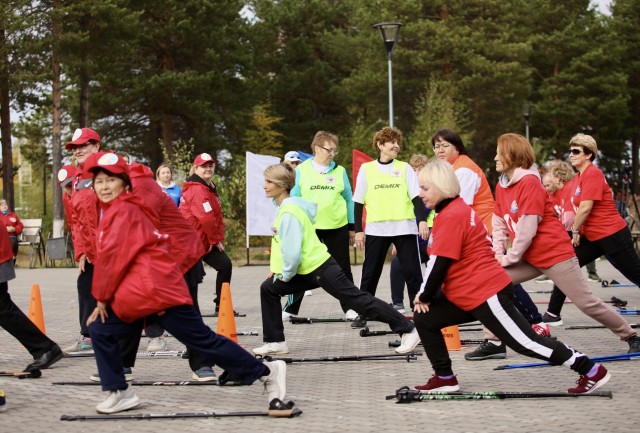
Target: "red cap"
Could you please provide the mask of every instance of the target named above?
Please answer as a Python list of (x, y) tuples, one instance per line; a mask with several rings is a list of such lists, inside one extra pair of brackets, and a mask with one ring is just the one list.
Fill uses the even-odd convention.
[(97, 132), (90, 128), (79, 128), (81, 129), (76, 129), (72, 137), (72, 141), (68, 142), (65, 146), (65, 149), (70, 150), (74, 146), (78, 146), (86, 144), (90, 140), (94, 140), (100, 143), (101, 139)]
[(193, 165), (196, 166), (201, 166), (207, 163), (211, 162), (216, 163), (215, 159), (209, 154), (207, 153), (202, 153), (197, 156), (194, 161)]
[(57, 175), (58, 182), (59, 186), (63, 188), (72, 181), (76, 174), (77, 170), (75, 166), (71, 165), (64, 165), (59, 171)]
[(129, 175), (129, 167), (123, 158), (111, 152), (97, 152), (90, 155), (87, 158), (84, 164), (84, 169), (85, 177), (89, 177), (98, 170), (102, 169), (111, 174), (119, 174), (124, 173)]

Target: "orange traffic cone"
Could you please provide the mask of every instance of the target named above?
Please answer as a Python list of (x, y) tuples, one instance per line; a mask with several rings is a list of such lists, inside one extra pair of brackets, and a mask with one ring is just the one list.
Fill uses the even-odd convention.
[(39, 284), (32, 284), (28, 314), (29, 319), (40, 329), (42, 333), (46, 334), (44, 319), (43, 314), (41, 297)]
[(230, 283), (223, 283), (222, 288), (219, 305), (217, 327), (216, 334), (223, 335), (232, 340), (238, 343), (234, 312), (230, 290)]
[(442, 328), (441, 331), (445, 339), (447, 350), (452, 351), (457, 351), (462, 349), (459, 331), (458, 326), (454, 325), (446, 328)]

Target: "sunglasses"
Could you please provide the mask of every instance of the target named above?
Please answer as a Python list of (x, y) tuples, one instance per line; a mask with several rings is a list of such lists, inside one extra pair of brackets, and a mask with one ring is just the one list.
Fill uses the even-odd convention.
[(570, 148), (570, 153), (574, 155), (578, 155), (582, 153), (583, 153), (583, 151), (582, 149), (572, 148), (571, 150)]

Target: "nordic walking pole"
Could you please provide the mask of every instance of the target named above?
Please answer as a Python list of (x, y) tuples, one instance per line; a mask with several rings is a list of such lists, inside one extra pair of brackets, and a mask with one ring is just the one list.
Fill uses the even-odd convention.
[[(421, 356), (421, 353), (415, 352), (411, 352), (404, 354), (393, 354), (371, 355), (364, 355), (342, 356), (330, 357), (308, 358), (276, 358), (269, 356), (261, 357), (268, 361), (274, 361), (281, 360), (288, 364), (292, 363), (315, 362), (334, 362), (349, 361), (382, 360), (405, 360), (409, 362), (412, 360), (417, 360), (417, 356)], [(257, 358), (261, 358), (259, 355)]]
[[(481, 344), (485, 341), (483, 340), (463, 339), (464, 340), (460, 340), (460, 342), (462, 346), (469, 345), (477, 345)], [(393, 341), (389, 341), (389, 344), (388, 342), (389, 347), (399, 347), (401, 344), (401, 340), (397, 340)], [(421, 342), (417, 345), (421, 346), (422, 344)]]
[(634, 309), (621, 309), (616, 311), (621, 315), (640, 315), (640, 310)]
[[(220, 386), (216, 381), (207, 381), (203, 382), (195, 381), (135, 381), (127, 382), (131, 385), (140, 386)], [(63, 381), (61, 382), (52, 382), (52, 385), (62, 385), (85, 386), (89, 386), (100, 385), (100, 382), (88, 381)]]
[[(640, 351), (635, 353), (627, 353), (612, 355), (596, 357), (589, 358), (595, 362), (603, 362), (624, 361), (636, 359), (640, 359)], [(541, 362), (539, 363), (532, 363), (512, 364), (499, 366), (494, 368), (494, 370), (501, 370), (523, 368), (537, 367), (541, 367), (554, 366), (547, 362)]]
[(395, 395), (386, 396), (387, 401), (396, 398), (398, 403), (409, 403), (417, 401), (442, 400), (490, 400), (544, 398), (565, 398), (588, 397), (605, 397), (611, 399), (613, 396), (611, 392), (594, 392), (587, 394), (581, 394), (561, 392), (504, 392), (498, 391), (476, 392), (465, 392), (455, 391), (451, 392), (443, 391), (436, 391), (424, 392), (404, 387), (396, 391)]
[(0, 377), (16, 377), (20, 379), (33, 378), (39, 378), (43, 375), (40, 369), (34, 369), (29, 371), (0, 371)]
[[(564, 329), (571, 330), (575, 330), (594, 329), (603, 329), (607, 328), (606, 326), (602, 325), (572, 325), (574, 326), (569, 326), (564, 328)], [(640, 328), (640, 324), (629, 324), (631, 328), (637, 329)]]
[(273, 399), (270, 404), (268, 411), (240, 412), (205, 412), (165, 413), (133, 414), (107, 415), (62, 415), (60, 421), (84, 421), (107, 420), (137, 420), (144, 419), (148, 420), (155, 419), (203, 418), (243, 417), (274, 417), (291, 418), (299, 416), (304, 412), (298, 408), (294, 407), (295, 403), (291, 401), (284, 403), (278, 399)]
[(615, 279), (610, 281), (604, 280), (602, 281), (601, 286), (604, 287), (637, 287), (637, 285), (635, 284), (625, 283), (621, 283), (617, 282)]
[(352, 320), (340, 317), (328, 317), (312, 318), (302, 317), (290, 316), (289, 321), (293, 324), (310, 324), (314, 323), (337, 322), (351, 322)]
[[(256, 331), (250, 330), (252, 331), (239, 331), (235, 334), (238, 336), (257, 336), (259, 335), (257, 331)], [(163, 337), (168, 338), (173, 337), (173, 336), (167, 333), (166, 333), (162, 335)], [(152, 338), (147, 336), (146, 334), (142, 334), (142, 338)]]
[[(179, 357), (186, 358), (189, 353), (185, 350), (181, 350), (179, 351), (167, 351), (145, 352), (137, 352), (136, 358), (148, 358), (171, 357)], [(73, 358), (94, 357), (94, 353), (87, 353), (79, 352), (73, 353), (67, 353), (63, 356), (66, 358)]]

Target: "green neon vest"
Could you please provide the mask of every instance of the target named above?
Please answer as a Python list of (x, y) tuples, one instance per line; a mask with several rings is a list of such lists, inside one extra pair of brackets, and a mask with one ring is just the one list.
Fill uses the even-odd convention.
[(318, 211), (315, 222), (315, 229), (333, 229), (342, 227), (347, 224), (347, 206), (342, 194), (345, 188), (344, 181), (345, 168), (341, 166), (336, 166), (334, 170), (327, 174), (323, 174), (317, 173), (309, 159), (297, 167), (300, 171), (299, 184), (301, 196), (304, 199), (318, 204)]
[[(301, 260), (296, 273), (302, 275), (309, 274), (331, 257), (325, 245), (321, 243), (316, 234), (311, 220), (304, 210), (295, 204), (286, 204), (280, 208), (275, 220), (274, 225), (276, 231), (280, 225), (280, 221), (283, 214), (287, 213), (293, 216), (302, 224), (303, 230), (303, 238), (301, 256)], [(271, 272), (278, 274), (282, 274), (283, 264), (283, 260), (281, 248), (281, 239), (279, 233), (275, 233), (272, 237), (271, 247), (270, 268)]]
[(408, 195), (408, 191), (406, 181), (406, 171), (409, 166), (405, 162), (394, 160), (392, 174), (384, 173), (377, 169), (375, 161), (368, 162), (362, 165), (366, 176), (367, 184), (367, 191), (365, 195), (366, 215), (367, 222), (410, 220), (415, 219), (413, 208), (413, 204)]

